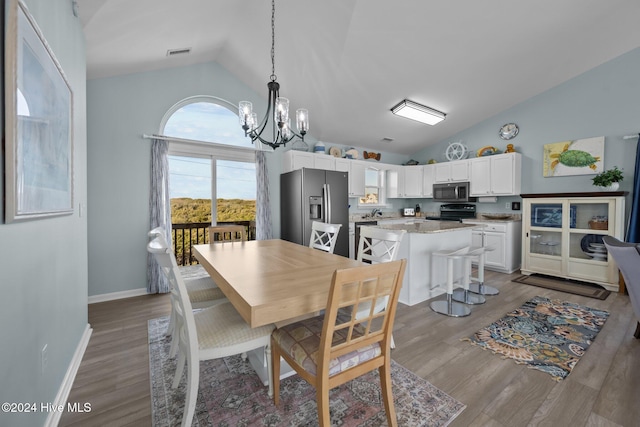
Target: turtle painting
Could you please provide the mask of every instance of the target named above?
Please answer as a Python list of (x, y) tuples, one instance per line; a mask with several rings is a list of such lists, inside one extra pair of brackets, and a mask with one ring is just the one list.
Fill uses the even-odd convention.
[(551, 168), (554, 169), (560, 163), (566, 166), (573, 167), (583, 167), (587, 166), (594, 171), (596, 170), (596, 162), (600, 161), (600, 157), (595, 157), (586, 151), (578, 150), (569, 150), (570, 144), (566, 144), (562, 152), (561, 153), (551, 154), (550, 157), (556, 159), (551, 164)]
[(604, 137), (597, 137), (568, 141), (564, 141), (544, 145), (543, 176), (547, 177), (594, 174), (598, 173), (603, 167), (604, 159)]

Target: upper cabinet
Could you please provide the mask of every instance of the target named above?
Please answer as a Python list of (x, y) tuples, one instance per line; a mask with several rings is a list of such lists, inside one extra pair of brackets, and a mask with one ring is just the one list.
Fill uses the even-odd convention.
[(428, 198), (433, 198), (433, 186), (435, 179), (435, 164), (428, 164), (423, 167), (423, 197)]
[(497, 155), (475, 158), (469, 160), (469, 166), (470, 196), (478, 197), (489, 196), (497, 196), (516, 195), (520, 194), (521, 188), (521, 166), (522, 156), (518, 153), (509, 153)]
[(449, 162), (439, 163), (435, 164), (435, 175), (434, 182), (439, 183), (469, 181), (469, 160), (460, 160)]
[(387, 185), (387, 198), (419, 198), (423, 197), (423, 174), (424, 166), (417, 165), (413, 166), (387, 165), (386, 177)]
[(335, 162), (336, 160), (333, 156), (317, 154), (302, 151), (291, 150), (284, 152), (283, 163), (283, 172), (288, 172), (303, 168), (311, 168), (327, 170), (335, 170)]

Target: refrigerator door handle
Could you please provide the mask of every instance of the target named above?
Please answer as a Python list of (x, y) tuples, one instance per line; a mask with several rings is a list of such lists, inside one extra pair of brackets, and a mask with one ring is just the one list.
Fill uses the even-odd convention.
[(331, 196), (330, 185), (328, 184), (324, 184), (323, 187), (324, 204), (325, 216), (324, 214), (325, 223), (331, 223)]

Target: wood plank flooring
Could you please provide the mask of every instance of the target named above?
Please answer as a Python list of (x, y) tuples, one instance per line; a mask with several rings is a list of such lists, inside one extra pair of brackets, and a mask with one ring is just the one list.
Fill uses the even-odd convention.
[[(487, 303), (473, 307), (471, 316), (464, 318), (450, 318), (436, 313), (429, 309), (427, 302), (411, 307), (399, 304), (394, 332), (397, 347), (392, 353), (393, 359), (467, 405), (465, 411), (452, 423), (451, 427), (472, 426), (508, 427), (513, 426), (640, 426), (640, 341), (633, 338), (636, 323), (628, 296), (613, 293), (603, 301), (510, 282), (517, 274), (507, 275), (487, 271), (487, 282), (501, 290), (499, 295), (487, 298)], [(70, 402), (91, 403), (92, 411), (87, 413), (63, 414), (60, 426), (138, 426), (151, 425), (150, 385), (147, 334), (147, 320), (169, 314), (170, 303), (167, 295), (154, 295), (89, 305), (89, 321), (94, 331), (69, 397)], [(535, 295), (560, 299), (610, 311), (611, 315), (594, 342), (566, 380), (556, 383), (549, 375), (508, 360), (460, 340), (494, 321)]]

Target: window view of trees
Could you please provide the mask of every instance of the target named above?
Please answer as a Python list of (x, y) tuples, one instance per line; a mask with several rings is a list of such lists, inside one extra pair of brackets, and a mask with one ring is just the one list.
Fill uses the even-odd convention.
[[(208, 95), (186, 99), (173, 106), (163, 128), (163, 135), (203, 142), (217, 144), (210, 150), (181, 145), (175, 150), (181, 155), (171, 154), (173, 145), (170, 146), (169, 164), (172, 225), (172, 238), (175, 245), (178, 264), (189, 264), (195, 261), (191, 255), (191, 245), (209, 242), (208, 226), (214, 223), (242, 223), (249, 227), (249, 223), (255, 220), (256, 199), (255, 156), (247, 151), (239, 156), (237, 147), (254, 148), (238, 124), (238, 117), (231, 103)], [(229, 152), (218, 147), (222, 144), (231, 147)], [(253, 230), (248, 230), (251, 237)]]

